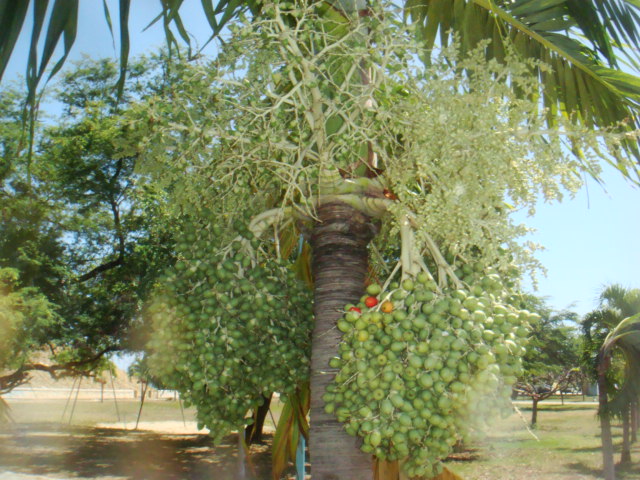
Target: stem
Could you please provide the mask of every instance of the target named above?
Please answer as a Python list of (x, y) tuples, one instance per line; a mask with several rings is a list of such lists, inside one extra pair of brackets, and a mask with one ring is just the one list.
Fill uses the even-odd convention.
[(404, 214), (401, 218), (400, 222), (401, 246), (402, 279), (408, 276), (416, 276), (420, 269), (420, 266), (416, 258), (417, 254), (415, 244), (415, 237), (411, 227), (408, 215)]

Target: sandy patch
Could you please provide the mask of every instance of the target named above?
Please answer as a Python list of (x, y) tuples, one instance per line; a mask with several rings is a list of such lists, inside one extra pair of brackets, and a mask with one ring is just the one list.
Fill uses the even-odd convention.
[[(148, 422), (140, 421), (137, 430), (144, 431), (150, 431), (158, 433), (183, 434), (208, 434), (210, 430), (206, 429), (198, 430), (196, 422), (189, 421), (185, 422), (179, 421), (162, 421)], [(101, 428), (135, 430), (135, 421), (130, 422), (98, 423), (96, 427)]]
[[(189, 421), (185, 422), (179, 421), (161, 421), (147, 422), (141, 421), (138, 425), (137, 431), (149, 431), (157, 433), (194, 435), (192, 434), (208, 434), (209, 430), (205, 428), (198, 431), (197, 422)], [(135, 431), (135, 421), (131, 422), (97, 423), (96, 427), (100, 428), (117, 429)], [(263, 429), (264, 433), (273, 433), (275, 430), (271, 427), (265, 425)]]
[[(61, 476), (53, 474), (42, 475), (36, 474), (30, 474), (11, 472), (7, 471), (3, 472), (0, 471), (0, 480), (69, 480), (69, 475)], [(109, 476), (106, 477), (102, 476), (98, 480), (126, 480), (130, 477), (117, 476), (119, 477)], [(96, 480), (95, 477), (80, 477), (74, 476), (73, 480)]]

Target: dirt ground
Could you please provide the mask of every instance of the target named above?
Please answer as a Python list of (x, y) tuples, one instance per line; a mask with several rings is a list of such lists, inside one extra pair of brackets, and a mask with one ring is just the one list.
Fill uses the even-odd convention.
[[(237, 437), (231, 434), (222, 445), (214, 447), (206, 434), (196, 433), (188, 428), (184, 434), (182, 422), (150, 422), (158, 425), (143, 424), (139, 426), (150, 430), (131, 431), (109, 425), (103, 426), (71, 426), (46, 423), (19, 424), (10, 428), (0, 429), (0, 480), (87, 480), (91, 479), (112, 480), (238, 480)], [(271, 435), (267, 434), (263, 445), (251, 446), (251, 461), (258, 479), (270, 479), (270, 465), (269, 450)]]
[[(11, 412), (15, 422), (12, 426), (0, 426), (0, 480), (238, 480), (237, 435), (229, 435), (220, 446), (214, 447), (205, 431), (197, 431), (194, 409), (182, 410), (177, 402), (158, 401), (146, 403), (137, 432), (133, 430), (139, 411), (139, 403), (134, 401), (113, 403), (90, 401), (79, 402), (70, 416), (63, 401), (13, 401)], [(539, 425), (533, 432), (526, 429), (528, 411), (521, 405), (523, 412), (491, 423), (484, 438), (477, 440), (449, 459), (447, 466), (466, 480), (597, 480), (602, 478), (599, 427), (594, 406), (589, 403), (560, 405), (548, 402), (539, 414)], [(256, 480), (270, 480), (270, 459), (271, 433), (266, 433), (265, 444), (251, 447), (251, 458)], [(632, 455), (633, 463), (617, 470), (619, 480), (640, 480), (640, 442), (633, 444)], [(622, 428), (617, 422), (613, 426), (617, 462), (619, 458)], [(267, 432), (272, 432), (279, 414), (279, 406), (275, 405), (273, 418), (268, 417)]]

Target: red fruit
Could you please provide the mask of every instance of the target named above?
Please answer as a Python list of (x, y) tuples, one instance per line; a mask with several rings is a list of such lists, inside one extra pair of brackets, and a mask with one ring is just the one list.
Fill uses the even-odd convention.
[(349, 309), (349, 311), (354, 311), (358, 313), (362, 313), (360, 308), (354, 306)]
[(368, 296), (365, 300), (365, 305), (369, 308), (371, 308), (377, 305), (378, 304), (378, 300), (376, 297), (372, 296)]

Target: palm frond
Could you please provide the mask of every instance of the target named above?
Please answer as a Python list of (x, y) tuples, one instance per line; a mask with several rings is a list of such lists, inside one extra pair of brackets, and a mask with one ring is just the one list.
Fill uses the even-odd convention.
[[(48, 0), (19, 1), (9, 0), (0, 0), (0, 81), (14, 52), (17, 40), (24, 26), (26, 18), (30, 10), (33, 17), (26, 78), (27, 82), (28, 97), (31, 103), (35, 101), (37, 89), (41, 84), (44, 75), (50, 67), (52, 57), (58, 46), (62, 43), (63, 53), (50, 70), (49, 78), (55, 75), (63, 65), (75, 42), (78, 23), (79, 0), (56, 0), (50, 9)], [(226, 24), (245, 10), (257, 11), (258, 3), (254, 0), (221, 0), (215, 3), (211, 0), (201, 0), (205, 15), (212, 29), (212, 36), (218, 35)], [(151, 22), (149, 26), (162, 20), (168, 47), (171, 52), (178, 44), (178, 37), (190, 47), (190, 37), (179, 12), (183, 0), (162, 0), (160, 13)], [(120, 48), (120, 76), (117, 83), (118, 90), (121, 95), (127, 73), (130, 45), (129, 18), (131, 0), (119, 0), (119, 13), (118, 17)], [(106, 1), (103, 1), (104, 17), (113, 39), (113, 20)], [(38, 48), (43, 30), (46, 31), (41, 53)]]
[(603, 358), (610, 355), (612, 350), (616, 347), (620, 348), (624, 354), (625, 362), (625, 373), (624, 380), (622, 385), (615, 394), (608, 406), (609, 412), (620, 416), (628, 407), (632, 401), (637, 399), (640, 394), (640, 313), (623, 319), (608, 335), (601, 349)]
[[(487, 57), (502, 61), (509, 43), (521, 57), (541, 60), (551, 71), (539, 65), (532, 68), (540, 82), (542, 102), (547, 112), (547, 120), (550, 126), (557, 125), (560, 114), (590, 128), (614, 127), (622, 131), (632, 131), (640, 126), (640, 78), (617, 69), (617, 57), (622, 47), (626, 47), (627, 57), (637, 64), (639, 43), (637, 33), (639, 2), (618, 0), (514, 0), (406, 0), (406, 13), (418, 26), (419, 34), (429, 52), (434, 48), (438, 34), (442, 45), (450, 43), (454, 35), (459, 35), (463, 52), (476, 48), (482, 40), (490, 40), (491, 44), (485, 50)], [(623, 140), (623, 150), (640, 160), (640, 151), (634, 138)], [(631, 176), (622, 162), (614, 162), (626, 176)]]

